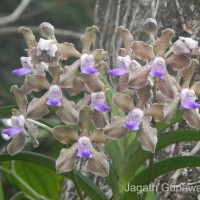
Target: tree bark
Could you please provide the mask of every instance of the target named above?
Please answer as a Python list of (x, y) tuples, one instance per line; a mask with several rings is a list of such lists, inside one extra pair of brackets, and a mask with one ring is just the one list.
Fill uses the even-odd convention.
[(151, 17), (157, 20), (158, 26), (158, 36), (160, 36), (161, 31), (167, 28), (173, 28), (176, 34), (174, 41), (179, 37), (177, 36), (191, 37), (196, 40), (199, 40), (200, 34), (200, 22), (199, 18), (200, 6), (200, 1), (176, 0), (97, 0), (95, 10), (95, 25), (99, 27), (101, 33), (97, 35), (94, 47), (97, 48), (102, 48), (108, 52), (109, 58), (108, 62), (110, 67), (112, 68), (116, 67), (116, 58), (119, 54), (119, 50), (122, 46), (122, 41), (119, 34), (115, 32), (118, 26), (122, 26), (130, 30), (132, 35), (134, 36), (134, 40), (139, 40), (146, 41), (150, 38), (146, 35), (143, 30), (143, 23), (145, 19)]

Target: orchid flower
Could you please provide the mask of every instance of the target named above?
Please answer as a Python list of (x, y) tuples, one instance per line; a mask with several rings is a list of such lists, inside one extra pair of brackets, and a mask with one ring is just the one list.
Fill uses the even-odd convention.
[(128, 129), (133, 131), (137, 131), (139, 132), (138, 139), (141, 143), (143, 149), (151, 152), (155, 152), (155, 149), (157, 141), (157, 132), (156, 128), (152, 128), (150, 125), (150, 122), (147, 116), (152, 116), (155, 122), (161, 121), (164, 116), (163, 109), (164, 105), (160, 104), (152, 104), (150, 108), (142, 108), (137, 106), (135, 107), (133, 103), (133, 99), (130, 96), (123, 94), (118, 93), (113, 96), (113, 103), (119, 107), (121, 111), (126, 112), (128, 112), (128, 115), (124, 117), (116, 117), (112, 119), (111, 124), (109, 124), (104, 128), (104, 132), (107, 137), (111, 139), (117, 139), (127, 135), (128, 131)]
[[(69, 124), (76, 124), (78, 120), (78, 113), (75, 109), (75, 103), (72, 101), (67, 100), (64, 94), (65, 90), (66, 91), (71, 95), (75, 95), (81, 91), (85, 86), (83, 81), (73, 76), (70, 71), (67, 72), (61, 68), (57, 67), (49, 67), (48, 71), (51, 73), (53, 79), (51, 85), (46, 79), (46, 78), (40, 75), (35, 75), (27, 76), (25, 82), (31, 87), (33, 91), (40, 91), (44, 89), (48, 90), (42, 97), (33, 99), (32, 101), (37, 101), (41, 99), (43, 103), (42, 106), (54, 106), (58, 108), (56, 113), (61, 119), (64, 123)], [(72, 65), (72, 69), (75, 68), (79, 67), (79, 61), (77, 61), (73, 64)]]
[(118, 67), (107, 71), (108, 74), (110, 75), (117, 76), (121, 76), (125, 74), (129, 73), (130, 69), (131, 61), (130, 56), (124, 56), (126, 57), (118, 56), (117, 59), (117, 63)]
[(92, 93), (91, 96), (91, 107), (96, 110), (102, 112), (111, 110), (110, 109), (110, 107), (105, 104), (105, 96), (103, 92), (100, 92), (96, 93)]
[(28, 102), (26, 97), (23, 93), (21, 89), (20, 89), (15, 85), (11, 87), (11, 91), (14, 95), (17, 102), (18, 108), (19, 106), (19, 112), (18, 110), (14, 110), (13, 112), (13, 116), (11, 118), (11, 128), (2, 130), (2, 133), (12, 137), (12, 138), (11, 142), (7, 145), (7, 150), (10, 155), (14, 155), (18, 153), (24, 148), (26, 141), (26, 137), (31, 137), (33, 144), (34, 148), (39, 146), (39, 144), (36, 138), (36, 134), (38, 133), (38, 129), (30, 119), (38, 119), (47, 114), (48, 110), (46, 106), (40, 106), (42, 102), (40, 101), (30, 103), (28, 107), (27, 106)]
[(104, 153), (103, 152), (99, 152), (95, 150), (92, 144), (94, 143), (99, 146), (104, 145), (107, 140), (103, 133), (103, 129), (101, 128), (94, 130), (90, 137), (89, 132), (89, 127), (92, 122), (91, 117), (93, 112), (90, 107), (85, 106), (81, 110), (79, 116), (79, 123), (81, 131), (80, 135), (77, 134), (73, 128), (67, 126), (63, 126), (57, 127), (53, 129), (53, 134), (55, 138), (64, 144), (68, 144), (72, 140), (76, 141), (69, 149), (63, 148), (60, 153), (60, 155), (56, 161), (56, 169), (58, 173), (62, 173), (72, 171), (76, 166), (76, 160), (77, 158), (86, 160), (86, 169), (90, 172), (96, 175), (104, 177), (108, 175), (109, 171), (109, 164)]

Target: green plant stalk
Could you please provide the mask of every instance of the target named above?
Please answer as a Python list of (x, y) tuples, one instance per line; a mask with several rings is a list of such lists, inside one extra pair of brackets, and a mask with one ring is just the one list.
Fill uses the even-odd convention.
[(27, 184), (15, 173), (16, 172), (12, 170), (8, 170), (3, 167), (0, 166), (0, 171), (1, 171), (10, 175), (14, 177), (12, 178), (14, 178), (22, 185), (37, 199), (41, 199), (41, 195), (40, 195)]
[(78, 195), (80, 200), (84, 200), (84, 198), (82, 194), (82, 192), (79, 186), (77, 178), (73, 170), (72, 173), (72, 180), (76, 189)]
[(167, 58), (174, 50), (174, 46), (173, 46), (165, 53), (165, 57), (163, 58)]
[(2, 180), (0, 180), (0, 198), (1, 200), (5, 200), (4, 195), (2, 183)]
[(52, 128), (51, 128), (44, 124), (29, 118), (27, 120), (34, 123), (36, 125), (46, 130), (51, 133), (52, 133)]
[(156, 76), (154, 80), (153, 93), (153, 102), (156, 103), (157, 101), (157, 79)]

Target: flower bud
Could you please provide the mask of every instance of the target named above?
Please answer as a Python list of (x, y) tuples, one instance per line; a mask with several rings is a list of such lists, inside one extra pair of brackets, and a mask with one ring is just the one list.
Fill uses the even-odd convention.
[(143, 28), (145, 32), (146, 33), (150, 35), (153, 34), (151, 35), (155, 35), (157, 31), (158, 28), (157, 23), (153, 18), (147, 18), (144, 22)]
[(54, 33), (54, 28), (51, 24), (47, 22), (44, 22), (40, 24), (39, 29), (39, 34), (43, 37), (47, 39), (49, 39), (53, 37)]

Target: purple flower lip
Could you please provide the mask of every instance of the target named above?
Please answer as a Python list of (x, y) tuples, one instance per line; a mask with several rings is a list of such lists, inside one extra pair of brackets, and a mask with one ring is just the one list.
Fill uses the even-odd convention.
[(96, 104), (92, 106), (95, 110), (103, 112), (106, 111), (110, 111), (110, 107), (105, 104), (99, 104), (101, 103), (97, 104)]
[(200, 108), (200, 104), (199, 104), (195, 102), (187, 102), (183, 104), (180, 105), (184, 108), (194, 110), (197, 108)]
[(92, 158), (93, 157), (90, 151), (88, 150), (78, 150), (77, 155), (78, 157), (83, 158)]
[(84, 74), (88, 75), (89, 74), (93, 74), (97, 73), (97, 70), (95, 68), (91, 67), (85, 67), (81, 69), (81, 72)]
[(139, 127), (137, 123), (133, 121), (128, 121), (124, 123), (124, 128), (125, 128), (135, 131), (139, 130)]
[(60, 100), (61, 99), (49, 98), (47, 102), (45, 103), (50, 106), (55, 106), (60, 107), (62, 104)]
[(93, 56), (92, 55), (84, 54), (81, 56), (80, 62), (81, 60), (81, 63), (80, 68), (82, 73), (87, 75), (89, 74), (93, 74), (97, 73), (97, 70), (95, 68), (95, 60)]
[(197, 108), (200, 108), (200, 104), (199, 104), (195, 102), (196, 98), (195, 92), (192, 90), (187, 89), (189, 88), (184, 88), (181, 92), (181, 107), (184, 108), (193, 110)]
[(12, 74), (15, 75), (19, 76), (23, 76), (32, 72), (33, 71), (29, 68), (18, 68), (20, 69), (16, 69), (12, 71)]
[(22, 129), (21, 128), (13, 127), (14, 128), (4, 129), (2, 132), (2, 133), (8, 135), (8, 136), (12, 136), (20, 133), (21, 131), (22, 133)]
[(128, 73), (128, 70), (127, 70), (123, 68), (118, 67), (120, 68), (115, 68), (111, 70), (109, 70), (108, 69), (107, 74), (115, 76), (121, 76)]
[(162, 71), (154, 69), (152, 69), (150, 73), (151, 76), (153, 77), (157, 77), (161, 79), (164, 79), (164, 75)]

